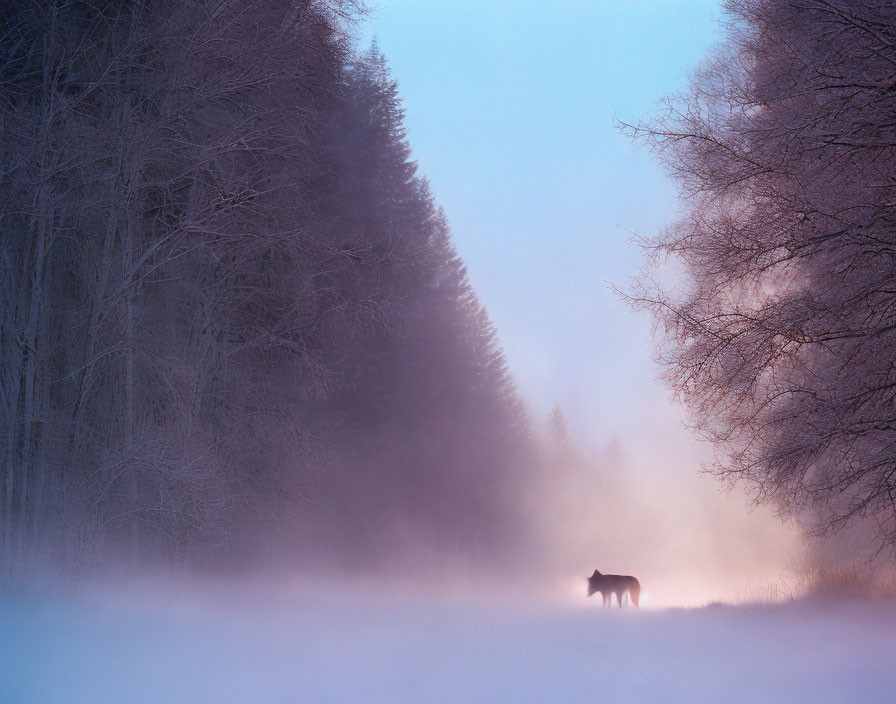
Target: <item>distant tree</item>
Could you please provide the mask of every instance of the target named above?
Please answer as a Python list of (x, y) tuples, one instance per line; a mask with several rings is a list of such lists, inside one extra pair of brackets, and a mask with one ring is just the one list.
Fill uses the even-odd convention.
[[(682, 216), (656, 239), (646, 242), (648, 265), (631, 299), (654, 314), (669, 383), (690, 408), (696, 428), (715, 443), (719, 455), (712, 470), (724, 479), (746, 481), (761, 501), (773, 502), (789, 511), (816, 515), (818, 529), (835, 529), (863, 516), (875, 523), (881, 543), (896, 548), (896, 221), (896, 6), (891, 2), (851, 2), (847, 0), (729, 0), (728, 41), (696, 71), (688, 91), (668, 99), (659, 119), (629, 129), (652, 145), (684, 193)], [(684, 274), (682, 286), (654, 283), (668, 279), (663, 264), (668, 260)]]
[(383, 56), (374, 44), (349, 65), (343, 77), (341, 104), (331, 140), (339, 161), (333, 205), (333, 227), (344, 244), (354, 243), (375, 255), (376, 267), (355, 270), (379, 312), (380, 325), (358, 330), (336, 350), (342, 361), (348, 383), (323, 405), (333, 422), (327, 424), (332, 447), (330, 472), (322, 479), (321, 501), (310, 510), (300, 534), (327, 552), (353, 556), (355, 562), (406, 557), (420, 547), (473, 557), (476, 553), (494, 555), (496, 544), (515, 540), (514, 495), (526, 478), (529, 459), (526, 420), (491, 322), (472, 289), (463, 263), (454, 248), (445, 216), (434, 203), (425, 180), (418, 176), (405, 135), (402, 102)]
[(551, 469), (562, 471), (569, 470), (576, 459), (577, 453), (575, 445), (569, 434), (568, 420), (565, 413), (559, 403), (553, 406), (547, 422), (547, 448), (549, 453), (548, 462)]

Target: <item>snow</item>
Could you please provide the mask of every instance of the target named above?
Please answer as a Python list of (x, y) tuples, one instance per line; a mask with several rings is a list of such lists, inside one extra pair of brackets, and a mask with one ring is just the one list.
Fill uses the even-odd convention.
[(597, 601), (562, 602), (385, 591), (330, 589), (288, 591), (199, 588), (186, 593), (163, 589), (104, 592), (73, 598), (22, 596), (0, 597), (0, 703), (191, 702), (544, 702), (585, 700), (607, 702), (823, 702), (894, 701), (896, 682), (896, 608), (893, 604), (825, 603), (743, 607), (715, 606), (693, 609), (602, 609)]

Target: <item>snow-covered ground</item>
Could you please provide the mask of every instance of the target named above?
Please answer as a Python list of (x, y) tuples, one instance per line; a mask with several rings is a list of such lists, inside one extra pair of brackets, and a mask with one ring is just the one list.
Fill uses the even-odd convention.
[(543, 602), (458, 595), (436, 597), (419, 592), (328, 589), (301, 592), (217, 589), (208, 585), (185, 592), (160, 588), (97, 592), (67, 599), (31, 596), (0, 597), (0, 702), (6, 703), (314, 702), (740, 702), (896, 702), (896, 607), (892, 604), (824, 603), (758, 607), (713, 606), (690, 610), (601, 609), (598, 601)]

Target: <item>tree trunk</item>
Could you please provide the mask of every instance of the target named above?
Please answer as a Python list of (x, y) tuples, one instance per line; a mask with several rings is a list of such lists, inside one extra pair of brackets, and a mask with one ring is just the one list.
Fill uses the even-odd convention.
[[(126, 299), (124, 392), (124, 408), (125, 412), (123, 440), (123, 453), (125, 460), (130, 466), (127, 473), (128, 481), (128, 509), (132, 511), (136, 510), (138, 499), (138, 473), (134, 455), (135, 451), (135, 398), (136, 394), (135, 373), (136, 342), (135, 335), (135, 274), (133, 270), (134, 260), (134, 236), (132, 223), (128, 222), (124, 229), (125, 239), (124, 248), (125, 254), (124, 269), (125, 273)], [(136, 513), (132, 513), (129, 528), (130, 545), (133, 557), (138, 545), (138, 522)]]

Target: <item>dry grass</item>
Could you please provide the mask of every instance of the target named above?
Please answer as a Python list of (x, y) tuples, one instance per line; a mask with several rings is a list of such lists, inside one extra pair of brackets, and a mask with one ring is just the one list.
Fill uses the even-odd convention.
[(793, 584), (783, 578), (773, 579), (769, 578), (762, 582), (754, 582), (741, 589), (736, 598), (734, 603), (739, 606), (753, 606), (779, 604), (792, 601), (796, 598), (796, 592)]
[(876, 599), (896, 597), (896, 567), (892, 564), (876, 565), (866, 561), (858, 561), (839, 564), (816, 564), (807, 567), (803, 574), (800, 586), (801, 595), (809, 599), (826, 598)]

